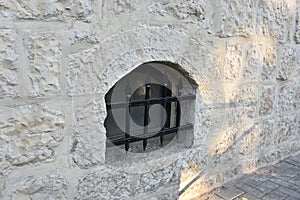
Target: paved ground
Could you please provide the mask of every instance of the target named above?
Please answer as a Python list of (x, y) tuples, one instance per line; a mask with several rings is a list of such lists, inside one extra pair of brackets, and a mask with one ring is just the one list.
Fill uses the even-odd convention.
[(227, 183), (221, 187), (216, 189), (200, 198), (202, 200), (231, 200), (229, 199), (238, 200), (255, 200), (259, 199), (266, 200), (300, 200), (300, 154), (290, 157), (274, 165), (270, 166), (260, 169), (254, 173), (243, 177), (233, 181)]

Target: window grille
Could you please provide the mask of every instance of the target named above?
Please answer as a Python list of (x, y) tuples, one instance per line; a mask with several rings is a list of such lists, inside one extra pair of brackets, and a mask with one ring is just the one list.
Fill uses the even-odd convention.
[[(163, 85), (161, 85), (150, 83), (150, 76), (148, 73), (145, 81), (145, 85), (143, 86), (144, 94), (136, 99), (134, 93), (132, 94), (130, 83), (128, 82), (124, 92), (126, 96), (126, 102), (116, 103), (112, 102), (110, 103), (106, 103), (106, 106), (108, 113), (113, 109), (126, 108), (125, 123), (125, 132), (118, 129), (117, 134), (109, 132), (107, 132), (107, 137), (111, 142), (112, 144), (117, 146), (121, 145), (125, 145), (125, 150), (128, 151), (131, 143), (142, 142), (144, 152), (146, 149), (148, 140), (154, 138), (160, 138), (160, 145), (162, 146), (164, 143), (164, 138), (166, 135), (175, 134), (178, 139), (179, 131), (187, 130), (193, 128), (193, 125), (188, 123), (183, 125), (181, 123), (181, 111), (180, 102), (187, 101), (191, 101), (195, 99), (195, 94), (182, 95), (183, 85), (181, 77), (176, 85), (176, 91), (172, 93), (170, 89), (171, 83), (168, 78), (166, 72), (163, 77)], [(149, 110), (150, 106), (156, 104), (160, 104), (165, 109), (166, 117), (165, 123), (160, 127), (162, 127), (160, 131), (152, 132), (148, 130), (149, 116)], [(143, 108), (143, 114), (140, 108), (140, 114), (144, 115), (143, 119), (143, 123), (144, 129), (139, 133), (131, 134), (132, 132), (130, 125), (130, 119), (133, 109), (138, 108), (136, 107)], [(160, 91), (155, 95), (150, 95), (157, 91)], [(173, 119), (176, 121), (171, 123), (171, 119)]]

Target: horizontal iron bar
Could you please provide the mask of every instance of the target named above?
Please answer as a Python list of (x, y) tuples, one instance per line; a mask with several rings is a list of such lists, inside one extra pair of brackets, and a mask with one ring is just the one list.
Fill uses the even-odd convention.
[(163, 130), (155, 134), (155, 132), (149, 133), (145, 135), (131, 136), (127, 137), (129, 138), (119, 137), (114, 137), (108, 138), (113, 145), (123, 145), (127, 142), (131, 143), (141, 141), (145, 139), (149, 139), (159, 137), (165, 135), (171, 134), (177, 132), (177, 131), (188, 130), (193, 128), (193, 125), (191, 124), (187, 124), (179, 127), (166, 128)]
[(146, 100), (128, 102), (114, 103), (110, 104), (106, 104), (107, 109), (109, 110), (113, 108), (114, 109), (123, 108), (129, 105), (131, 107), (141, 106), (148, 105), (158, 104), (166, 102), (172, 102), (190, 100), (195, 100), (196, 96), (191, 94), (189, 95), (182, 96), (178, 97), (174, 96), (173, 97), (157, 98), (150, 99)]

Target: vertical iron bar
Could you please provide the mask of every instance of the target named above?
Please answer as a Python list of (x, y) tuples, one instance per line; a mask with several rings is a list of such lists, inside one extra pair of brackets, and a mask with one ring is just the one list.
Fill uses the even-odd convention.
[[(147, 134), (149, 130), (148, 131), (149, 117), (149, 104), (146, 104), (144, 108), (144, 134)], [(145, 100), (148, 100), (150, 98), (151, 86), (150, 81), (150, 77), (148, 73), (145, 81), (146, 85), (145, 91), (146, 89), (145, 94)], [(145, 152), (147, 145), (147, 139), (146, 137), (143, 141), (143, 148)]]
[[(180, 127), (181, 111), (180, 103), (178, 99), (176, 102), (176, 126), (177, 128)], [(179, 98), (182, 94), (183, 84), (182, 85), (182, 80), (180, 77), (177, 87), (177, 95)], [(178, 131), (180, 130), (177, 130), (176, 135), (177, 140), (178, 138)]]
[[(167, 112), (167, 103), (165, 97), (166, 99), (167, 93), (168, 81), (167, 72), (165, 72), (163, 78), (163, 89), (162, 98), (164, 99), (163, 108), (161, 115), (163, 119), (164, 116), (164, 111)], [(166, 120), (161, 120), (161, 126), (163, 130), (166, 128), (166, 124), (168, 119), (168, 113), (166, 116)], [(163, 134), (161, 137), (160, 135), (160, 145), (163, 146), (164, 138)]]
[[(125, 112), (125, 137), (126, 139), (129, 138), (130, 128), (130, 108), (129, 104), (131, 96), (131, 88), (129, 82), (128, 82), (126, 87), (125, 90), (127, 106), (124, 108), (126, 109)], [(126, 153), (129, 149), (129, 142), (127, 141), (126, 140), (125, 147)]]

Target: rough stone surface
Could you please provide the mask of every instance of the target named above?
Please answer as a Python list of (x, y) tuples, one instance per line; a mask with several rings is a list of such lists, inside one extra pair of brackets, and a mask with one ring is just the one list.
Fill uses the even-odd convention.
[(59, 95), (61, 90), (60, 86), (59, 77), (61, 49), (62, 49), (60, 42), (54, 33), (44, 33), (46, 34), (29, 35), (24, 38), (24, 42), (27, 49), (28, 53), (30, 72), (29, 76), (31, 80), (32, 86), (31, 92), (31, 96), (43, 97), (53, 95)]
[(17, 58), (18, 56), (16, 50), (16, 42), (17, 36), (15, 31), (11, 29), (0, 29), (0, 50), (1, 48), (0, 55), (0, 99), (7, 97), (17, 97), (18, 95), (18, 80), (17, 71), (18, 67), (17, 62)]
[(150, 191), (154, 191), (158, 189), (162, 186), (164, 186), (168, 187), (174, 185), (178, 185), (179, 183), (179, 170), (175, 163), (160, 169), (149, 173), (145, 173), (140, 176), (137, 181), (137, 186), (135, 191), (137, 194), (141, 194), (146, 193)]
[(266, 36), (266, 37), (270, 37), (281, 43), (283, 43), (291, 39), (291, 31), (293, 28), (293, 18), (295, 14), (295, 10), (296, 4), (295, 0), (288, 1), (280, 0), (281, 1), (273, 0), (264, 0), (258, 2), (257, 19), (257, 26), (256, 24), (258, 34)]
[(290, 83), (292, 84), (286, 84), (279, 88), (278, 102), (278, 106), (277, 111), (280, 113), (284, 113), (288, 112), (293, 111), (296, 109), (296, 92), (295, 83)]
[(214, 20), (212, 25), (215, 29), (216, 33), (222, 37), (235, 36), (244, 36), (253, 35), (255, 32), (255, 22), (256, 8), (257, 10), (256, 4), (256, 0), (245, 1), (241, 0), (232, 0), (234, 1), (226, 0), (216, 1), (215, 6), (214, 4), (214, 9), (218, 8), (218, 13), (215, 14)]
[(86, 0), (64, 1), (53, 0), (49, 1), (39, 0), (35, 2), (29, 1), (20, 1), (14, 0), (10, 1), (0, 0), (0, 16), (7, 17), (14, 17), (22, 19), (31, 19), (48, 20), (46, 21), (53, 20), (57, 20), (61, 21), (67, 18), (73, 18), (78, 20), (89, 21), (89, 17), (93, 10), (93, 0)]
[(277, 55), (275, 46), (271, 44), (266, 44), (266, 45), (263, 49), (263, 65), (261, 73), (261, 79), (264, 81), (272, 80), (275, 79), (276, 73), (277, 64), (276, 63), (277, 59)]
[(242, 73), (243, 77), (244, 80), (253, 81), (257, 80), (259, 76), (258, 71), (259, 73), (259, 70), (262, 66), (262, 57), (261, 46), (262, 44), (258, 42), (253, 42), (247, 47), (246, 60), (245, 66)]
[(285, 142), (286, 142), (290, 139), (297, 139), (297, 123), (296, 116), (292, 115), (288, 115), (290, 116), (284, 116), (279, 118), (278, 126), (277, 127), (277, 131), (274, 138), (274, 142), (275, 144), (279, 144)]
[(194, 1), (190, 0), (186, 1), (176, 1), (170, 2), (165, 0), (163, 1), (156, 1), (148, 7), (148, 11), (156, 15), (165, 16), (169, 16), (179, 20), (182, 20), (189, 23), (203, 23), (205, 19), (206, 11), (206, 7), (203, 1)]
[(132, 193), (131, 185), (133, 180), (131, 176), (123, 172), (107, 168), (105, 168), (93, 173), (87, 175), (79, 179), (77, 189), (76, 200), (87, 199), (101, 199), (105, 200), (116, 199), (127, 199)]
[(288, 46), (281, 49), (279, 55), (278, 54), (279, 59), (278, 68), (278, 74), (276, 78), (278, 80), (284, 81), (287, 80), (291, 80), (291, 77), (295, 69), (296, 63), (296, 51), (294, 47), (288, 47)]
[(34, 176), (20, 177), (17, 182), (11, 185), (3, 192), (6, 196), (4, 200), (12, 199), (21, 200), (25, 200), (29, 199), (33, 200), (46, 199), (58, 199), (67, 200), (67, 183), (64, 177), (58, 173), (54, 173), (49, 175), (43, 176)]
[(241, 77), (240, 76), (242, 67), (242, 48), (240, 44), (234, 41), (231, 41), (226, 44), (226, 47), (225, 62), (224, 71), (224, 77), (226, 81), (232, 81), (236, 80)]
[(90, 94), (94, 94), (96, 91), (96, 87), (98, 82), (100, 82), (99, 78), (98, 68), (98, 64), (96, 54), (96, 50), (94, 49), (87, 49), (89, 50), (84, 50), (78, 53), (74, 54), (68, 56), (68, 65), (67, 78), (68, 84), (67, 93), (70, 95), (77, 95), (89, 93)]
[(272, 85), (268, 86), (267, 85), (261, 88), (260, 99), (259, 115), (262, 116), (268, 115), (272, 113), (274, 109), (275, 103), (275, 86)]
[(45, 105), (43, 106), (34, 104), (30, 105), (18, 106), (14, 108), (1, 108), (0, 115), (0, 127), (1, 131), (0, 140), (2, 144), (1, 147), (1, 173), (6, 173), (12, 167), (27, 165), (31, 163), (36, 163), (54, 161), (56, 153), (55, 148), (63, 138), (64, 119), (64, 115), (62, 112), (54, 110)]
[[(0, 0), (0, 199), (116, 199), (188, 199), (199, 199), (195, 196), (232, 179), (299, 151), (300, 91), (299, 0), (177, 0), (171, 1), (107, 0)], [(181, 124), (193, 123), (193, 130), (183, 131), (167, 145), (158, 148), (159, 138), (144, 151), (126, 153), (123, 147), (110, 147), (104, 125), (107, 114), (105, 95), (120, 80), (142, 64), (156, 61), (166, 63), (183, 75), (184, 81), (183, 94), (195, 94), (196, 99), (181, 104)], [(248, 189), (245, 184), (255, 185), (256, 180), (230, 187), (213, 195), (231, 198), (229, 192), (239, 194), (241, 190)], [(270, 189), (263, 184), (257, 194), (248, 192), (246, 198), (251, 199)], [(177, 77), (171, 75), (173, 92), (177, 94)], [(298, 183), (291, 175), (295, 171), (289, 171), (286, 175), (291, 183)], [(143, 147), (141, 142), (131, 146), (131, 151), (137, 146)], [(281, 189), (277, 194), (281, 197), (287, 190)], [(157, 70), (164, 73), (163, 64)], [(187, 89), (188, 81), (194, 86)], [(171, 119), (175, 118), (176, 113), (171, 113)], [(132, 76), (130, 81), (139, 82)], [(269, 198), (277, 193), (270, 193)], [(290, 163), (298, 163), (291, 159)]]
[(110, 9), (112, 13), (116, 15), (123, 14), (129, 14), (137, 10), (137, 6), (139, 1), (137, 0), (113, 0), (113, 1), (110, 6)]
[(75, 165), (79, 166), (81, 168), (89, 168), (98, 164), (99, 163), (103, 163), (105, 158), (104, 154), (105, 152), (105, 139), (106, 139), (104, 135), (99, 135), (99, 133), (104, 132), (103, 127), (100, 126), (101, 118), (97, 118), (101, 115), (103, 116), (103, 108), (101, 109), (98, 105), (97, 107), (97, 102), (93, 102), (83, 107), (79, 107), (75, 112), (74, 117), (75, 117), (73, 126), (74, 134), (71, 150), (71, 158)]

